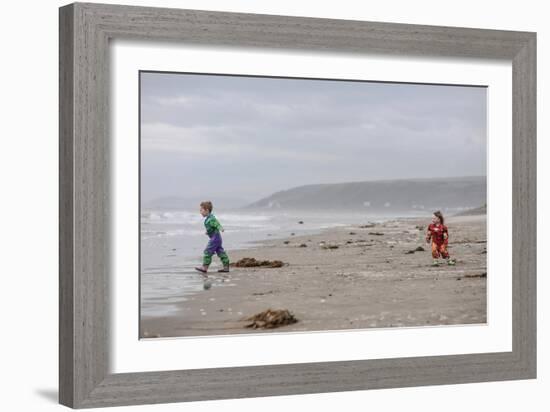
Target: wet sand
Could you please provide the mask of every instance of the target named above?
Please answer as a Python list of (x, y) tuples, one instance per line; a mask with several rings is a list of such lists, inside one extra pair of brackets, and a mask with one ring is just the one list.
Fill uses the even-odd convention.
[[(283, 261), (286, 265), (280, 268), (232, 268), (229, 274), (217, 274), (218, 266), (213, 264), (209, 277), (213, 287), (188, 297), (178, 304), (179, 311), (170, 316), (143, 318), (141, 324), (142, 337), (204, 336), (251, 333), (278, 333), (285, 332), (469, 324), (486, 324), (486, 215), (451, 217), (446, 220), (450, 235), (449, 252), (456, 261), (456, 266), (431, 267), (432, 260), (429, 245), (425, 243), (425, 229), (430, 219), (399, 219), (364, 228), (359, 225), (335, 228), (316, 235), (291, 236), (285, 239), (268, 240), (251, 249), (228, 252), (233, 263), (244, 257)], [(297, 323), (272, 329), (252, 329), (244, 327), (249, 323), (245, 319), (270, 308), (275, 309), (288, 309), (298, 319)], [(420, 246), (426, 250), (409, 253)]]

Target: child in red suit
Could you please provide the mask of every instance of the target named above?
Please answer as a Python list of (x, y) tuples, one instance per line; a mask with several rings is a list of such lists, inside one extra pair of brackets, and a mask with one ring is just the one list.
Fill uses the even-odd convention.
[(426, 235), (426, 242), (431, 244), (433, 262), (431, 266), (439, 266), (439, 257), (445, 259), (448, 265), (454, 265), (455, 261), (450, 258), (447, 248), (448, 244), (448, 228), (444, 224), (444, 218), (440, 210), (433, 213), (432, 223), (428, 227)]

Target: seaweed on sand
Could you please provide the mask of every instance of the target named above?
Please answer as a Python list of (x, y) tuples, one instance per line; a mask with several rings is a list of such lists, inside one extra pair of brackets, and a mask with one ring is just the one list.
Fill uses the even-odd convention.
[(260, 328), (268, 329), (293, 324), (298, 321), (295, 317), (290, 311), (286, 309), (282, 310), (275, 310), (268, 309), (244, 320), (251, 321), (251, 323), (247, 324), (246, 327), (255, 329)]
[(279, 260), (258, 260), (254, 258), (245, 257), (230, 265), (237, 267), (258, 267), (275, 268), (279, 268), (284, 266), (283, 262)]

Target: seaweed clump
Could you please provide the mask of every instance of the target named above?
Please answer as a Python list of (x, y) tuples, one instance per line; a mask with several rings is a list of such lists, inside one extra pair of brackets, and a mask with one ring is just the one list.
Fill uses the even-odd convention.
[(254, 258), (245, 257), (232, 264), (232, 266), (237, 267), (245, 268), (250, 267), (258, 267), (275, 268), (279, 268), (284, 266), (283, 262), (279, 260), (258, 260)]
[(247, 328), (251, 328), (258, 329), (256, 328), (270, 329), (292, 324), (299, 322), (295, 317), (290, 311), (286, 309), (280, 310), (275, 310), (269, 309), (253, 316), (246, 319), (246, 320), (252, 322), (246, 325)]

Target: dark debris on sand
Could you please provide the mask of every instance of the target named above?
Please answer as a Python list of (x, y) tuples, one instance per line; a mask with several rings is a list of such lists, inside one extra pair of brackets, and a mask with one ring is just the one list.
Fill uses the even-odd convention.
[(323, 242), (321, 242), (320, 246), (322, 247), (320, 248), (327, 250), (331, 250), (338, 249), (339, 247), (339, 245), (333, 244), (327, 244)]
[(361, 225), (358, 227), (363, 229), (367, 228), (372, 228), (376, 226), (376, 224), (374, 223), (369, 223), (367, 224)]
[(298, 321), (295, 317), (290, 311), (286, 309), (282, 310), (275, 310), (269, 309), (244, 320), (252, 322), (248, 324), (244, 327), (257, 329), (258, 328), (268, 329), (293, 324)]
[(421, 252), (426, 250), (421, 246), (418, 246), (417, 248), (410, 250), (404, 253), (407, 254), (414, 254), (416, 252)]
[(283, 262), (279, 260), (258, 260), (254, 258), (245, 257), (230, 265), (237, 267), (258, 267), (275, 268), (279, 268), (284, 266)]
[(487, 276), (487, 272), (482, 272), (484, 273), (476, 274), (469, 274), (464, 276), (464, 278), (486, 278)]

